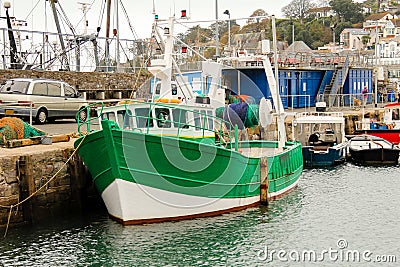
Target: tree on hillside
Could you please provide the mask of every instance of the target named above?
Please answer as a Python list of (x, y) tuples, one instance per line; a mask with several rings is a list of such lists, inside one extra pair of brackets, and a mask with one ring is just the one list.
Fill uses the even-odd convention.
[(318, 0), (316, 5), (319, 7), (328, 7), (331, 5), (329, 4), (331, 0)]
[(180, 39), (184, 42), (190, 44), (206, 43), (207, 42), (211, 39), (213, 38), (213, 33), (211, 29), (203, 28), (198, 25), (196, 26), (192, 27), (184, 34), (179, 34), (178, 37)]
[[(270, 27), (270, 20), (267, 13), (263, 10), (262, 9), (258, 9), (252, 13), (247, 21), (247, 24), (243, 26), (239, 33), (248, 33), (265, 31), (269, 31)], [(266, 17), (264, 18), (261, 17)]]
[(330, 4), (332, 8), (336, 13), (340, 21), (345, 22), (358, 23), (362, 21), (363, 21), (364, 17), (362, 13), (362, 7), (360, 3), (356, 3), (351, 0), (331, 0)]
[(252, 18), (255, 17), (263, 17), (261, 16), (267, 17), (268, 15), (268, 14), (265, 10), (261, 9), (258, 9), (256, 10), (251, 14), (249, 19), (247, 20), (247, 24), (255, 23), (261, 21), (259, 20), (263, 20), (263, 18)]
[(309, 14), (309, 10), (315, 6), (312, 2), (311, 0), (294, 0), (291, 2), (286, 6), (282, 8), (282, 13), (287, 17), (294, 19), (299, 19), (301, 23)]

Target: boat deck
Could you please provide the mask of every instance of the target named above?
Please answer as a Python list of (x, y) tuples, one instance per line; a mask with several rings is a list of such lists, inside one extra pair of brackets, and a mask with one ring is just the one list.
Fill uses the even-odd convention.
[(246, 148), (239, 148), (239, 152), (244, 155), (248, 157), (266, 157), (275, 155), (284, 151), (284, 149), (282, 148), (277, 148), (259, 147), (250, 147)]

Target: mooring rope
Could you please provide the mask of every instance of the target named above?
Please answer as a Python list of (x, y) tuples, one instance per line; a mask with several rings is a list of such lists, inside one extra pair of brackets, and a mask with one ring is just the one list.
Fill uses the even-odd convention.
[(70, 162), (72, 158), (76, 153), (80, 147), (87, 135), (84, 135), (81, 141), (77, 147), (74, 150), (70, 156), (67, 160), (53, 176), (44, 184), (34, 192), (30, 195), (21, 201), (13, 205), (8, 206), (0, 205), (0, 208), (10, 209), (9, 216), (8, 214), (8, 219), (4, 235), (4, 239), (6, 237), (8, 230), (12, 212), (13, 208), (17, 207), (21, 205), (30, 199), (48, 185), (51, 181), (55, 179), (56, 177), (66, 165)]

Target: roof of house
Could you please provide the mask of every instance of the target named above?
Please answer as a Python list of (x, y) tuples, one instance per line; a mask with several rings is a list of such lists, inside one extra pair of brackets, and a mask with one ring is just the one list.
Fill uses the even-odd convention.
[(314, 8), (309, 9), (309, 12), (327, 12), (332, 10), (332, 7), (328, 6), (324, 7), (320, 7)]
[(353, 35), (366, 35), (370, 34), (363, 29), (355, 28), (346, 28), (342, 30), (345, 31), (346, 31)]
[(258, 43), (261, 39), (262, 41), (261, 33), (246, 33), (244, 34), (235, 34), (232, 39), (233, 43), (237, 43), (240, 39), (241, 47), (239, 48), (244, 49), (257, 49), (258, 47)]
[(312, 51), (312, 49), (302, 41), (296, 41), (293, 43), (288, 47), (284, 50), (290, 51), (301, 52), (307, 52)]
[(400, 19), (392, 19), (391, 21), (396, 27), (400, 27)]
[(365, 21), (371, 20), (372, 21), (380, 20), (381, 19), (385, 17), (387, 15), (392, 13), (389, 12), (380, 12), (382, 13), (372, 14), (366, 18), (365, 17)]

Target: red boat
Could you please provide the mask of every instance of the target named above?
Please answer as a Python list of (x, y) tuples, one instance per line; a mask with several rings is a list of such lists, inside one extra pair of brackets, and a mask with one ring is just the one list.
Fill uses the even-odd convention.
[(355, 131), (356, 134), (366, 134), (383, 138), (392, 143), (396, 145), (400, 143), (400, 103), (396, 102), (397, 103), (391, 103), (384, 106), (384, 117), (383, 122), (378, 122), (372, 121), (366, 122), (364, 121), (356, 124), (357, 129)]

